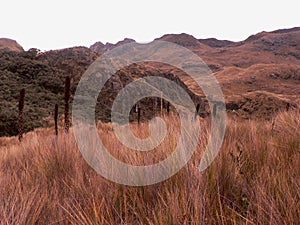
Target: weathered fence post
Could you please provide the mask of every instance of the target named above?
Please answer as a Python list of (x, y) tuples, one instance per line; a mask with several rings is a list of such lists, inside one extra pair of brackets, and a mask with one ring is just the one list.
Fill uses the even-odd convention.
[(161, 111), (160, 109), (162, 115), (163, 107), (163, 95), (161, 91), (160, 101), (160, 105)]
[(65, 88), (64, 92), (65, 91), (64, 95), (65, 105), (64, 117), (65, 121), (65, 132), (68, 133), (69, 131), (70, 124), (69, 117), (69, 107), (70, 91), (70, 78), (68, 75), (65, 80)]
[(170, 104), (171, 103), (167, 102), (167, 113), (169, 116), (170, 108)]
[(214, 103), (213, 108), (213, 115), (215, 118), (216, 115), (217, 107), (216, 103)]
[(286, 111), (288, 112), (290, 108), (290, 103), (287, 103), (286, 106)]
[(141, 109), (142, 108), (138, 107), (138, 124), (140, 124), (140, 119), (141, 113)]
[(56, 137), (58, 134), (58, 104), (55, 104), (54, 117), (55, 132)]
[(18, 130), (19, 134), (18, 138), (21, 143), (23, 136), (23, 113), (25, 97), (25, 90), (24, 88), (20, 90), (19, 103), (19, 108), (18, 106), (19, 111), (18, 118)]
[(200, 104), (198, 103), (196, 107), (195, 115), (195, 119), (196, 119), (199, 113), (200, 108)]
[(154, 113), (156, 116), (157, 110), (158, 101), (157, 103), (158, 100), (157, 97), (154, 97)]

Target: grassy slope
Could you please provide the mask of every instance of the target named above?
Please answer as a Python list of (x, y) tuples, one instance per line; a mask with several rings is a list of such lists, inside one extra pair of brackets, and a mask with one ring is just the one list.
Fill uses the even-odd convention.
[[(62, 131), (56, 140), (53, 134), (53, 129), (38, 129), (25, 135), (24, 142), (20, 145), (15, 138), (1, 138), (0, 165), (0, 221), (4, 224), (138, 224), (297, 224), (300, 220), (300, 170), (300, 116), (299, 111), (280, 112), (272, 122), (252, 121), (237, 122), (233, 119), (229, 119), (224, 142), (221, 152), (211, 166), (201, 174), (197, 168), (209, 128), (207, 120), (201, 120), (202, 130), (199, 147), (190, 163), (177, 174), (163, 183), (145, 187), (128, 187), (112, 183), (102, 178), (93, 171), (82, 158), (77, 148), (71, 132), (68, 137)], [(99, 123), (99, 132), (103, 141), (115, 156), (125, 161), (129, 159), (132, 164), (137, 164), (143, 159), (143, 155), (134, 155), (128, 156), (128, 152), (120, 151), (119, 145), (112, 134), (111, 125)], [(148, 131), (145, 123), (139, 129), (136, 124), (132, 124), (133, 132), (145, 136)], [(176, 139), (171, 139), (165, 144), (164, 150), (173, 149)], [(167, 124), (176, 124), (177, 120), (174, 116), (166, 119)], [(151, 155), (151, 160), (156, 161), (166, 152)], [(177, 137), (176, 125), (170, 132), (171, 137)]]

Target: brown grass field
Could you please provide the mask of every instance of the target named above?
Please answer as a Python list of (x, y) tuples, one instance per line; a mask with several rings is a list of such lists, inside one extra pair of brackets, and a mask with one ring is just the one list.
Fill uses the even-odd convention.
[[(139, 224), (160, 225), (204, 224), (300, 224), (300, 111), (291, 110), (287, 112), (280, 112), (270, 121), (247, 120), (241, 121), (228, 117), (226, 134), (220, 153), (208, 169), (200, 173), (198, 167), (209, 133), (209, 119), (199, 119), (202, 128), (198, 146), (194, 155), (187, 165), (171, 178), (161, 183), (149, 186), (135, 187), (120, 185), (104, 179), (88, 166), (78, 150), (71, 128), (67, 136), (61, 127), (58, 138), (54, 134), (54, 128), (38, 129), (24, 135), (23, 143), (18, 143), (17, 137), (5, 137), (0, 139), (0, 224), (80, 224), (84, 225), (101, 224)], [(175, 116), (164, 117), (168, 126), (168, 136), (164, 143), (148, 155), (146, 163), (143, 153), (131, 153), (122, 147), (115, 138), (110, 124), (99, 123), (99, 134), (104, 143), (115, 157), (132, 164), (144, 164), (156, 162), (167, 156), (174, 149), (178, 135), (176, 127), (178, 120)], [(147, 136), (148, 132), (147, 124), (132, 124), (131, 128), (136, 135)]]

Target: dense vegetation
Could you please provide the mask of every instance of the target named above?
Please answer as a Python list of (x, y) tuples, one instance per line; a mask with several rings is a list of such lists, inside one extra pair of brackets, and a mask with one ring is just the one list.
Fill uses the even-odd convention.
[[(7, 136), (16, 135), (18, 131), (17, 127), (18, 101), (20, 89), (25, 88), (26, 90), (24, 114), (24, 133), (38, 127), (47, 126), (51, 125), (55, 104), (59, 104), (59, 114), (63, 115), (64, 99), (64, 83), (67, 76), (71, 76), (71, 102), (78, 83), (82, 75), (91, 63), (97, 58), (97, 54), (87, 48), (81, 47), (75, 47), (56, 51), (52, 51), (41, 53), (36, 49), (31, 49), (25, 52), (0, 51), (0, 100), (1, 104), (0, 109), (0, 136)], [(199, 96), (195, 95), (181, 80), (172, 73), (163, 71), (150, 69), (141, 65), (134, 64), (126, 68), (120, 70), (109, 79), (99, 94), (95, 111), (97, 120), (101, 120), (105, 122), (109, 122), (111, 109), (114, 99), (122, 88), (134, 80), (146, 76), (161, 76), (171, 80), (183, 87), (196, 103), (200, 101)], [(140, 104), (143, 108), (142, 117), (150, 119), (154, 114), (154, 99), (149, 98), (141, 101)], [(130, 119), (133, 120), (136, 116), (132, 115)]]
[(34, 50), (19, 53), (10, 51), (2, 51), (0, 53), (0, 103), (0, 136), (17, 134), (17, 127), (18, 101), (20, 89), (25, 88), (26, 92), (24, 114), (24, 131), (32, 130), (33, 128), (46, 125), (47, 123), (45, 119), (54, 109), (54, 104), (58, 102), (62, 102), (62, 95), (64, 87), (63, 82), (64, 78), (64, 74), (60, 73), (49, 66), (48, 64), (37, 59), (37, 52)]

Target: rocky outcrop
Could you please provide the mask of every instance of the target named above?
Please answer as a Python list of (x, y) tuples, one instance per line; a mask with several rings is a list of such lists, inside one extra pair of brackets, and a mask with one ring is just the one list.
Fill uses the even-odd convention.
[(94, 44), (90, 46), (90, 49), (100, 55), (107, 51), (112, 49), (121, 45), (130, 43), (135, 42), (135, 40), (127, 38), (123, 39), (125, 40), (120, 41), (115, 44), (109, 43), (104, 44), (101, 42), (97, 42)]

